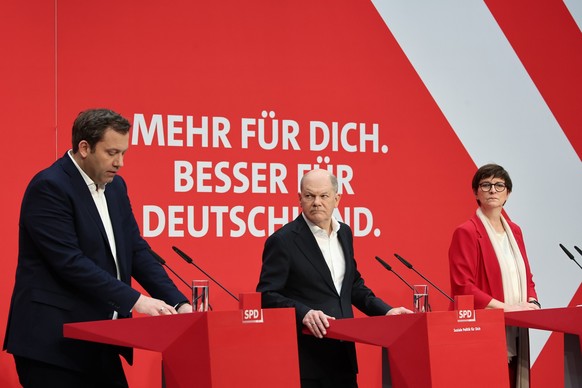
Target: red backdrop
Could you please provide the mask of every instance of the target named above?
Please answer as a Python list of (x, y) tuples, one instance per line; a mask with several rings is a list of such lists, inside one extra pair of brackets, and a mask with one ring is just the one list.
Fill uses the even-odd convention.
[[(210, 2), (178, 0), (167, 6), (153, 1), (56, 1), (52, 4), (32, 5), (11, 0), (0, 16), (2, 36), (11, 38), (0, 41), (4, 59), (0, 63), (3, 93), (0, 98), (6, 127), (3, 160), (12, 189), (2, 191), (3, 216), (2, 233), (6, 253), (0, 283), (0, 328), (5, 325), (17, 256), (17, 223), (20, 198), (30, 177), (70, 148), (70, 126), (77, 113), (88, 107), (110, 107), (133, 121), (132, 143), (121, 174), (127, 179), (135, 213), (151, 246), (188, 281), (204, 276), (173, 253), (170, 246), (177, 245), (234, 293), (254, 291), (260, 269), (262, 246), (267, 234), (297, 214), (297, 181), (302, 171), (319, 164), (343, 177), (343, 195), (338, 214), (355, 229), (358, 267), (369, 285), (390, 304), (411, 307), (410, 290), (377, 264), (373, 256), (381, 256), (411, 283), (423, 281), (392, 258), (396, 251), (434, 282), (449, 291), (447, 250), (452, 230), (475, 210), (469, 182), (475, 169), (474, 162), (372, 3), (361, 1), (220, 1)], [(138, 351), (136, 365), (128, 370), (132, 386), (159, 386), (159, 355)], [(361, 387), (380, 385), (380, 349), (358, 345)], [(4, 386), (17, 386), (12, 358), (4, 352), (0, 356), (0, 383)], [(236, 309), (237, 303), (216, 286), (211, 288), (212, 305), (219, 310)], [(433, 291), (431, 304), (434, 310), (447, 310), (448, 301)]]

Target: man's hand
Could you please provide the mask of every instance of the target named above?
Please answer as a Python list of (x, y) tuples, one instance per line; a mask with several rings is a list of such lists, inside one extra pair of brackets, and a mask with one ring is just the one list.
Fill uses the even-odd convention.
[(185, 303), (180, 306), (177, 311), (179, 314), (190, 313), (194, 312), (193, 311), (193, 307), (189, 303)]
[(163, 301), (158, 299), (152, 298), (144, 295), (140, 295), (138, 299), (133, 308), (133, 310), (139, 313), (146, 314), (151, 316), (166, 315), (177, 314), (176, 310), (171, 306), (167, 304)]
[(334, 320), (335, 318), (325, 314), (319, 310), (309, 310), (307, 314), (303, 317), (302, 323), (309, 328), (310, 332), (317, 338), (323, 338), (327, 334), (326, 330), (329, 326), (328, 320)]
[(413, 311), (410, 310), (404, 307), (395, 307), (397, 308), (393, 308), (386, 313), (387, 317), (389, 315), (396, 315), (409, 314), (413, 314)]

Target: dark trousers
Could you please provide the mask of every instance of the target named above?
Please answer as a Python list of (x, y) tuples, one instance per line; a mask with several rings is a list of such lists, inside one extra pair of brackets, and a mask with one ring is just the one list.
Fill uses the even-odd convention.
[(518, 357), (514, 356), (508, 364), (509, 378), (510, 384), (510, 388), (515, 388), (517, 385), (517, 361)]
[(89, 371), (83, 372), (72, 370), (43, 362), (22, 357), (14, 356), (17, 372), (19, 377), (19, 381), (23, 388), (104, 388), (109, 387), (114, 388), (127, 388), (128, 384), (122, 367), (120, 357), (116, 354), (104, 354), (101, 358), (101, 362)]
[(301, 378), (301, 388), (358, 388), (356, 375), (343, 376), (332, 376), (320, 379), (305, 379)]

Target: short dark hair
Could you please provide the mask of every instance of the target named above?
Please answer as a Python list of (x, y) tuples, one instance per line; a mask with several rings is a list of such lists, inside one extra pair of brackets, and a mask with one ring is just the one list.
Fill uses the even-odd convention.
[(495, 164), (486, 164), (478, 169), (474, 176), (472, 180), (472, 187), (474, 194), (477, 194), (479, 184), (482, 180), (490, 177), (504, 179), (505, 183), (508, 193), (511, 193), (512, 189), (512, 182), (510, 177), (508, 173), (502, 166)]
[(127, 134), (132, 124), (125, 118), (119, 114), (109, 109), (89, 109), (79, 113), (73, 124), (72, 131), (72, 150), (74, 154), (78, 151), (79, 143), (84, 140), (88, 143), (92, 150), (99, 141), (101, 141), (106, 130), (110, 128), (121, 134)]

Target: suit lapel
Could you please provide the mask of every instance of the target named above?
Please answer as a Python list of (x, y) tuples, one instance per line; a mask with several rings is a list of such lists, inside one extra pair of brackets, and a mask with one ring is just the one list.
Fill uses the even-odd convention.
[(354, 281), (350, 275), (355, 271), (353, 267), (354, 263), (351, 259), (352, 255), (351, 250), (349, 243), (349, 238), (347, 233), (346, 224), (341, 226), (338, 232), (338, 237), (344, 255), (345, 267), (345, 272), (341, 290), (342, 294), (347, 291), (351, 289), (348, 285), (348, 283)]
[[(65, 154), (65, 156), (61, 158), (63, 168), (65, 172), (70, 178), (72, 182), (72, 186), (78, 203), (82, 204), (86, 210), (94, 224), (96, 225), (102, 237), (107, 250), (108, 250), (113, 261), (113, 257), (105, 229), (89, 188), (68, 154)], [(107, 196), (108, 206), (111, 206), (109, 202), (110, 198)], [(119, 272), (123, 273), (121, 267)], [(116, 229), (114, 224), (114, 234)]]
[(501, 282), (501, 273), (497, 257), (484, 225), (483, 224), (477, 215), (474, 215), (471, 220), (475, 223), (478, 234), (478, 242), (481, 249), (483, 261), (483, 271), (487, 274), (483, 277), (487, 279), (493, 290), (497, 287), (502, 287)]
[(296, 234), (295, 243), (300, 251), (302, 252), (305, 257), (322, 277), (324, 281), (333, 291), (337, 293), (337, 291), (333, 282), (329, 268), (318, 245), (316, 240), (304, 219), (302, 213), (294, 220)]
[(102, 236), (106, 239), (106, 233), (98, 211), (89, 189), (86, 183), (75, 165), (67, 154), (62, 159), (62, 165), (64, 170), (70, 178), (72, 182), (72, 186), (79, 203), (83, 204), (88, 213), (93, 221), (97, 226)]
[(124, 280), (124, 274), (128, 273), (126, 266), (126, 261), (124, 255), (125, 250), (124, 227), (122, 220), (120, 209), (119, 200), (118, 201), (119, 196), (113, 194), (114, 188), (112, 182), (105, 191), (109, 215), (112, 225), (115, 240), (117, 256), (117, 261), (120, 273), (120, 278)]

